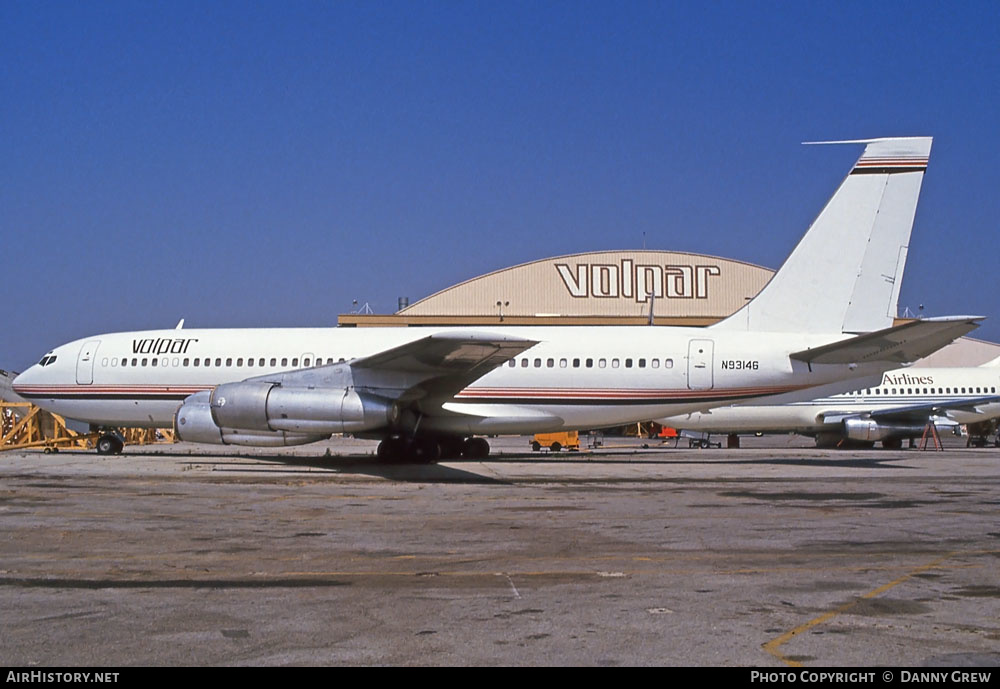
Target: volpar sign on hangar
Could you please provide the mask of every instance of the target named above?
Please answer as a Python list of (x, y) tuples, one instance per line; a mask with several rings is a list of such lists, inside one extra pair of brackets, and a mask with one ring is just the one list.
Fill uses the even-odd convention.
[(690, 317), (716, 319), (729, 315), (760, 291), (774, 273), (769, 269), (733, 260), (696, 254), (661, 251), (609, 251), (576, 254), (545, 259), (515, 266), (477, 277), (441, 291), (417, 302), (399, 312), (400, 317), (504, 316), (509, 317), (649, 317), (649, 296), (653, 297), (654, 316), (658, 318), (683, 318)]

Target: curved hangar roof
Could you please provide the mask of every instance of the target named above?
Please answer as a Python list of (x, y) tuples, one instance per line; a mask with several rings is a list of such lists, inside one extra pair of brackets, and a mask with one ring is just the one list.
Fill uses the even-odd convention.
[(496, 321), (501, 315), (507, 323), (548, 321), (579, 323), (648, 320), (650, 307), (648, 294), (653, 294), (654, 319), (659, 322), (711, 323), (732, 313), (760, 291), (773, 274), (771, 270), (743, 262), (706, 255), (664, 251), (606, 251), (575, 254), (534, 261), (486, 274), (440, 291), (401, 310), (392, 318), (413, 324)]

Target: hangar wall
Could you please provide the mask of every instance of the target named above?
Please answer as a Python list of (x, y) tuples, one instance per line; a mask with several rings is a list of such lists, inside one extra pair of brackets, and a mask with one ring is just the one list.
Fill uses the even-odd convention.
[(348, 314), (340, 317), (340, 325), (415, 325), (498, 322), (502, 318), (505, 323), (552, 323), (647, 322), (652, 301), (654, 323), (707, 325), (729, 315), (760, 291), (773, 274), (771, 270), (743, 262), (697, 254), (661, 251), (607, 251), (567, 255), (530, 262), (470, 279), (420, 300), (389, 317)]
[[(733, 313), (762, 289), (775, 271), (744, 262), (693, 253), (623, 250), (572, 254), (539, 260), (488, 273), (442, 290), (392, 314), (340, 314), (339, 325), (351, 327), (508, 324), (513, 325), (533, 325), (646, 324), (649, 319), (651, 293), (655, 325), (707, 326)], [(919, 363), (928, 366), (975, 366), (1000, 356), (999, 344), (968, 338), (963, 338)]]

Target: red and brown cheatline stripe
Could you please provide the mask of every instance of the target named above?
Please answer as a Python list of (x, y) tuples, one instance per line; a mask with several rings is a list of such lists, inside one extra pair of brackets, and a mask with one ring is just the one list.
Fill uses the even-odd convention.
[(202, 385), (82, 385), (17, 385), (13, 387), (17, 394), (26, 399), (103, 400), (183, 400), (194, 393), (214, 387)]
[(730, 401), (780, 394), (802, 389), (809, 386), (786, 386), (747, 387), (695, 390), (687, 389), (543, 388), (494, 388), (478, 387), (468, 388), (455, 396), (456, 401), (501, 404), (541, 405), (666, 405), (680, 403)]

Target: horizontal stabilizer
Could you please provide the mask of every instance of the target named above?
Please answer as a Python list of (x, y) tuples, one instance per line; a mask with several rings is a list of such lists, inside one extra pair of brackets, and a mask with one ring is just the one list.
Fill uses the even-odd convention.
[(923, 319), (791, 354), (790, 358), (812, 364), (844, 364), (883, 361), (901, 363), (911, 362), (928, 355), (961, 336), (976, 328), (983, 317), (960, 316)]

